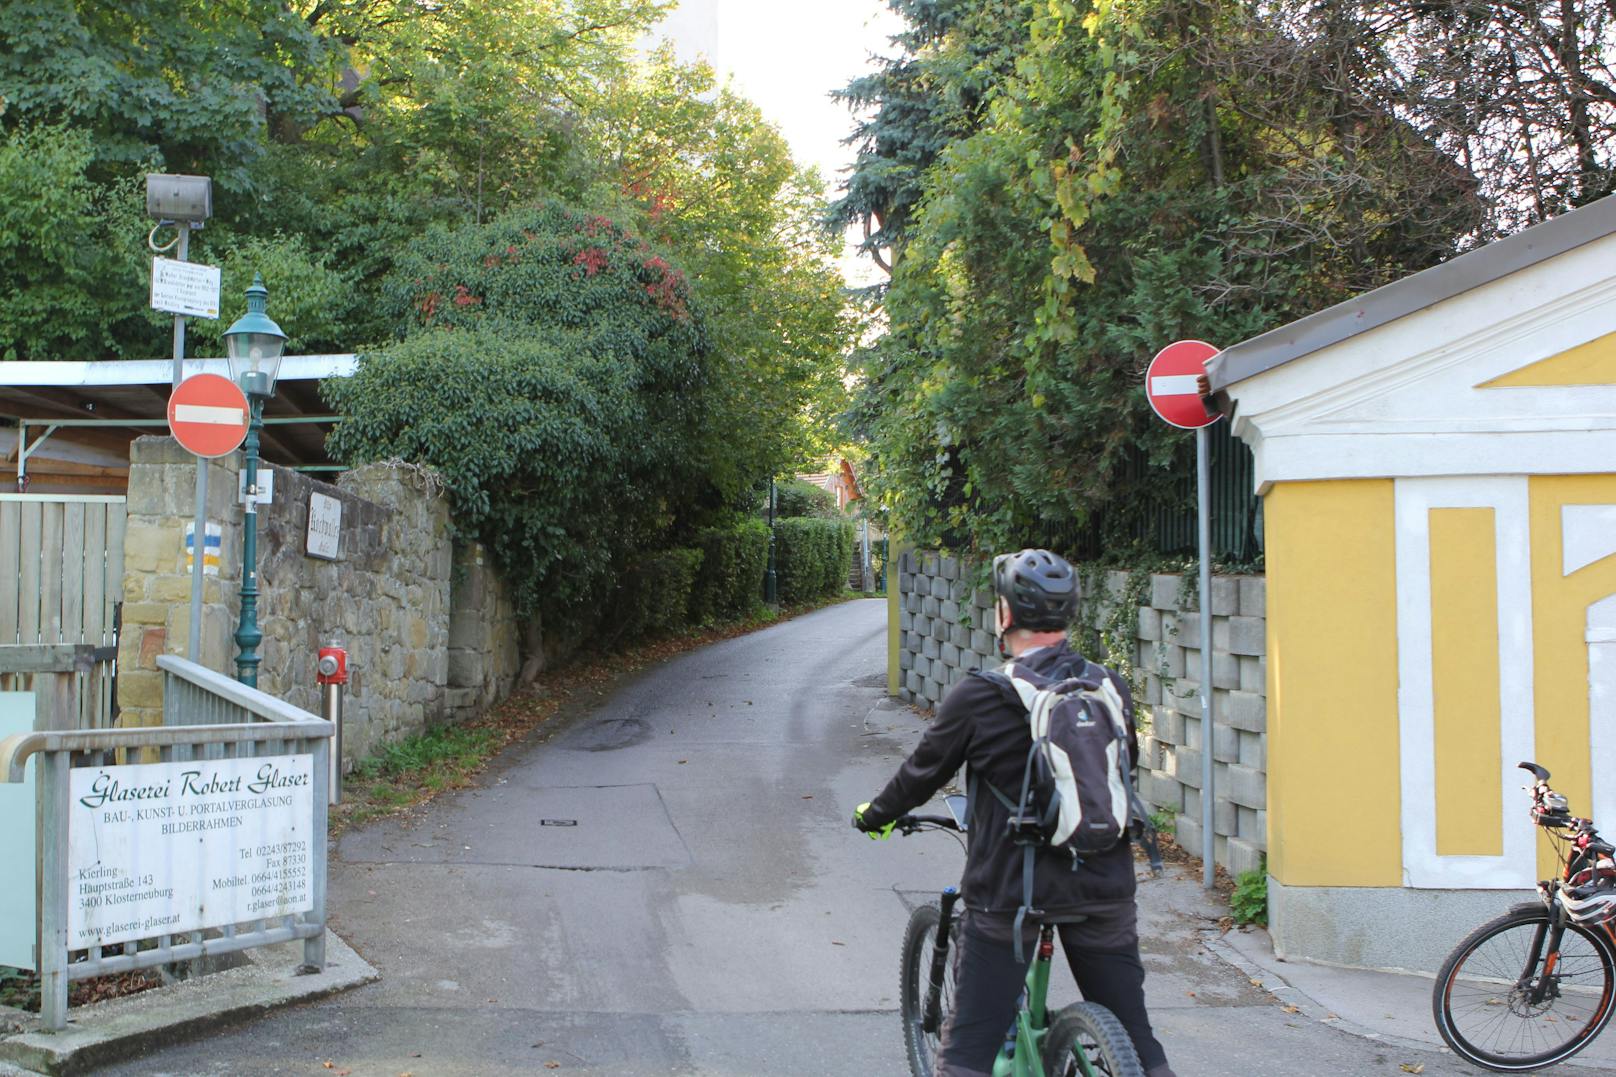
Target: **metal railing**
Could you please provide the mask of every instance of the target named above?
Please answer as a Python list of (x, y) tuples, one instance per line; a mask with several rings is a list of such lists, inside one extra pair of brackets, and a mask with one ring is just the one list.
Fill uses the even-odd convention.
[[(323, 969), (325, 957), (326, 846), (330, 742), (334, 725), (309, 713), (177, 657), (164, 656), (157, 659), (166, 676), (164, 727), (65, 731), (37, 731), (0, 739), (0, 781), (24, 782), (28, 757), (38, 756), (37, 873), (39, 888), (39, 938), (36, 963), (41, 981), (41, 1015), (45, 1028), (58, 1030), (66, 1026), (69, 981), (198, 959), (299, 939), (304, 941), (304, 965)], [(314, 756), (308, 794), (312, 796), (312, 832), (308, 839), (310, 909), (300, 913), (222, 924), (178, 934), (160, 934), (124, 941), (118, 946), (69, 949), (69, 904), (73, 897), (69, 851), (72, 773), (77, 768), (112, 766), (135, 757), (180, 763), (196, 760), (268, 759), (305, 754)]]

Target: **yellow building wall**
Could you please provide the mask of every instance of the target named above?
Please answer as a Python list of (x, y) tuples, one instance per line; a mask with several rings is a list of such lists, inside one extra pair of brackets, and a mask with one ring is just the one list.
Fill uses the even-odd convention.
[(1497, 572), (1496, 511), (1491, 508), (1432, 509), (1429, 514), (1432, 641), (1433, 722), (1436, 804), (1436, 850), (1439, 855), (1502, 855), (1499, 725), (1501, 721)]
[[(1593, 781), (1588, 762), (1590, 742), (1589, 666), (1585, 632), (1588, 606), (1616, 592), (1616, 557), (1606, 557), (1568, 575), (1563, 574), (1562, 508), (1569, 505), (1616, 505), (1616, 475), (1589, 476), (1538, 476), (1529, 480), (1531, 522), (1536, 760), (1552, 772), (1551, 784), (1568, 797), (1574, 814), (1589, 815)], [(1556, 862), (1546, 843), (1539, 843), (1539, 875), (1546, 877), (1554, 871)], [(1616, 830), (1616, 821), (1602, 821), (1605, 831)], [(1523, 793), (1520, 808), (1524, 813), (1526, 801)]]
[(1394, 484), (1390, 479), (1276, 484), (1264, 498), (1268, 609), (1268, 861), (1270, 874), (1287, 886), (1401, 886)]

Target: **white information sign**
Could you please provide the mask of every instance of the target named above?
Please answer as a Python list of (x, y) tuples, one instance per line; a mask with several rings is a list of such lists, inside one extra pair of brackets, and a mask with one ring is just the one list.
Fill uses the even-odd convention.
[(219, 316), (221, 271), (216, 267), (178, 260), (156, 257), (153, 261), (151, 284), (151, 306), (157, 310), (178, 314), (214, 318)]
[(339, 554), (342, 502), (338, 499), (318, 493), (311, 493), (309, 505), (307, 547), (308, 556), (336, 560)]
[(70, 781), (68, 948), (76, 949), (296, 914), (313, 908), (312, 867), (317, 845), (325, 836), (313, 834), (313, 755), (73, 768)]

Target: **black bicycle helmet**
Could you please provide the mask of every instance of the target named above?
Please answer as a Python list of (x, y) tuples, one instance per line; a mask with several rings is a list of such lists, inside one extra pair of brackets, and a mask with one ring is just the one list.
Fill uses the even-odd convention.
[(1063, 557), (1042, 549), (1025, 549), (1016, 553), (997, 556), (994, 560), (994, 586), (996, 594), (1008, 602), (1011, 626), (1034, 631), (1063, 631), (1077, 615), (1079, 596), (1079, 582), (1074, 569)]

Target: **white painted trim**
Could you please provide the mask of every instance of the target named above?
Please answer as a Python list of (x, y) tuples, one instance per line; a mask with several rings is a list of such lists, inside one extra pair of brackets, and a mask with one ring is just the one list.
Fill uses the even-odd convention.
[(1616, 471), (1616, 431), (1583, 431), (1550, 431), (1527, 433), (1437, 433), (1401, 435), (1338, 431), (1301, 436), (1265, 431), (1256, 455), (1255, 484), (1260, 493), (1275, 482), (1398, 477), (1461, 477), (1467, 475), (1609, 474)]
[(1604, 504), (1562, 505), (1563, 575), (1568, 576), (1579, 570), (1616, 553), (1616, 505)]
[(1611, 472), (1616, 455), (1616, 386), (1481, 389), (1476, 386), (1616, 331), (1616, 238), (1614, 234), (1230, 386), (1238, 435), (1252, 444), (1263, 439), (1254, 480), (1260, 492), (1275, 482), (1343, 478)]
[[(1519, 761), (1532, 758), (1535, 734), (1528, 485), (1524, 477), (1398, 479), (1395, 494), (1402, 840), (1404, 885), (1419, 888), (1506, 888), (1531, 886), (1536, 876), (1532, 828), (1514, 800), (1520, 784), (1514, 768)], [(1495, 509), (1501, 725), (1499, 730), (1502, 856), (1441, 856), (1436, 851), (1436, 817), (1433, 660), (1429, 512), (1439, 508), (1490, 508)]]
[[(1610, 267), (1616, 263), (1616, 236), (1608, 236), (1526, 269), (1228, 387), (1238, 412), (1266, 417), (1286, 409), (1338, 405), (1352, 398), (1373, 398), (1406, 386), (1405, 371), (1416, 362), (1442, 368), (1479, 355), (1489, 357), (1472, 386), (1547, 358), (1616, 330), (1616, 278)], [(1488, 390), (1506, 400), (1514, 390)]]
[(1610, 777), (1616, 773), (1616, 594), (1589, 605), (1587, 613), (1587, 639), (1589, 654), (1589, 711), (1592, 817), (1608, 831), (1616, 832), (1616, 781)]

